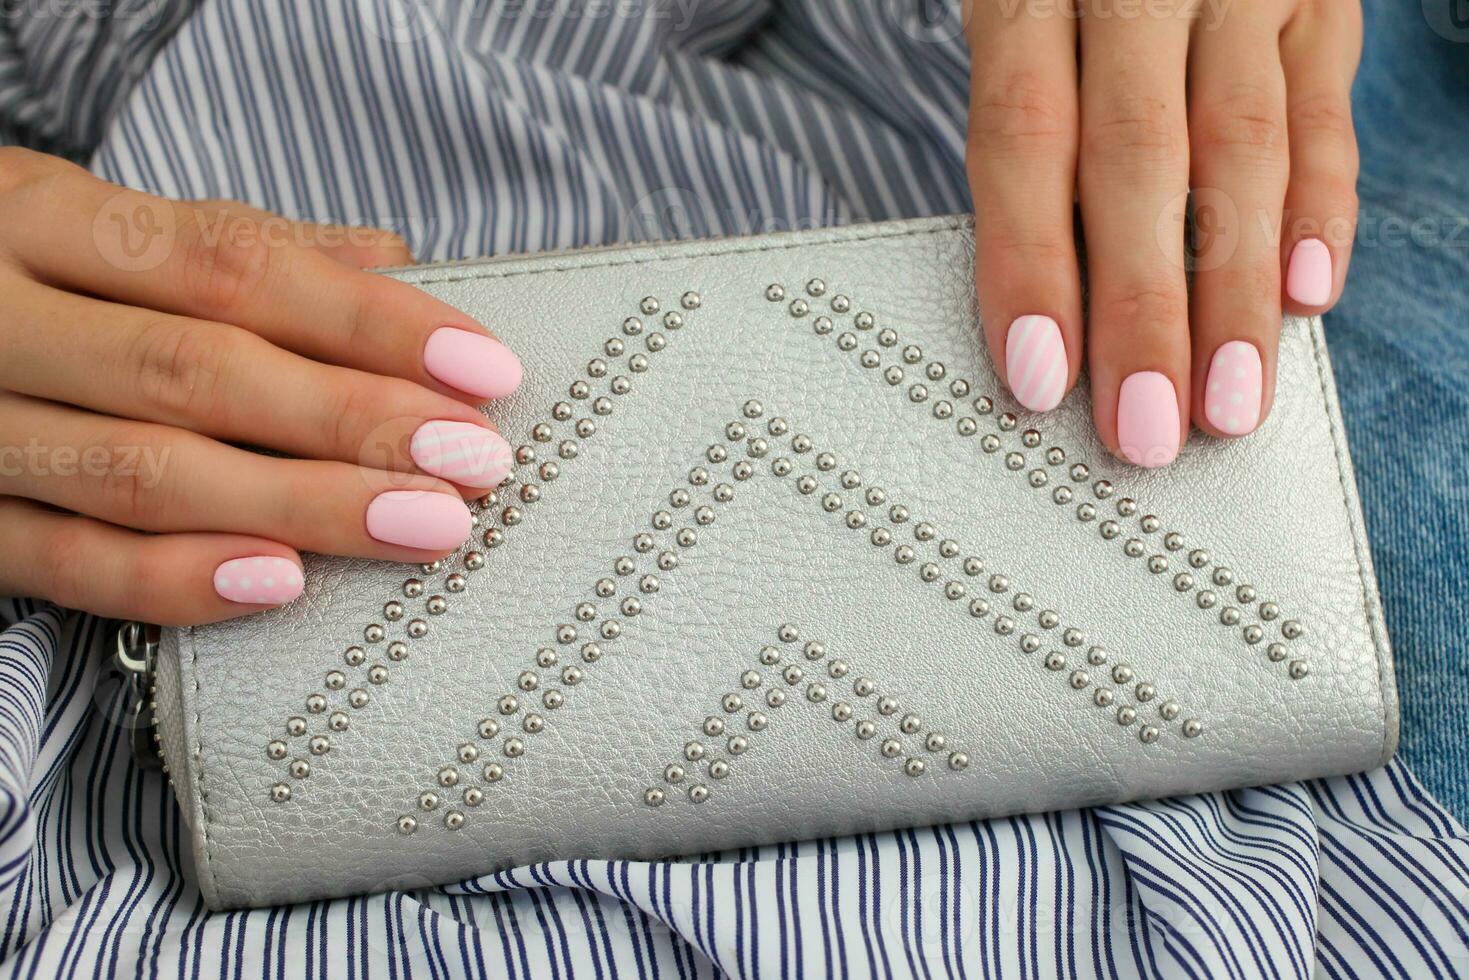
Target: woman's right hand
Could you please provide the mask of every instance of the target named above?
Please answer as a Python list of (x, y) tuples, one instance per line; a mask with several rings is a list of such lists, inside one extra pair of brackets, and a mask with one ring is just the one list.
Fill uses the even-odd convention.
[[(33, 596), (97, 614), (174, 625), (216, 621), (287, 602), (302, 591), (299, 550), (414, 562), (441, 558), (468, 537), (472, 526), (464, 498), (500, 483), (512, 466), (510, 447), (474, 405), (510, 394), (522, 379), (519, 359), (477, 322), (410, 286), (364, 270), (413, 261), (402, 240), (387, 232), (294, 222), (232, 202), (173, 202), (116, 187), (57, 157), (0, 147), (0, 517), (0, 595)], [(271, 449), (284, 456), (257, 454), (234, 444)]]

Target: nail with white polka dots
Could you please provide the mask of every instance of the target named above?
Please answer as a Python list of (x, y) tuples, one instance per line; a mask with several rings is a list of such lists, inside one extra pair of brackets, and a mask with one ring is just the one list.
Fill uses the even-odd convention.
[(230, 601), (247, 605), (276, 606), (290, 602), (302, 593), (304, 581), (300, 567), (289, 559), (271, 556), (248, 556), (225, 561), (216, 568), (213, 579), (214, 588), (221, 597)]
[(1206, 418), (1215, 429), (1227, 436), (1242, 436), (1253, 432), (1259, 424), (1262, 408), (1262, 361), (1258, 348), (1253, 344), (1242, 341), (1230, 341), (1220, 346), (1213, 357), (1206, 383), (1204, 402)]

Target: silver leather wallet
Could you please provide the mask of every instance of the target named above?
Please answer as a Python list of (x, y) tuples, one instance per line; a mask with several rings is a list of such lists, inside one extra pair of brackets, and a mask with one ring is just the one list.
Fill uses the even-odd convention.
[(1397, 703), (1389, 648), (1319, 320), (1284, 322), (1274, 414), (1253, 437), (1227, 443), (1195, 434), (1173, 467), (1147, 472), (1119, 462), (1096, 440), (1084, 387), (1047, 416), (1024, 412), (997, 382), (982, 343), (972, 287), (973, 235), (964, 219), (937, 219), (735, 239), (593, 250), (422, 267), (396, 274), (488, 323), (525, 361), (523, 388), (488, 411), (517, 448), (514, 476), (478, 503), (474, 535), (453, 557), (426, 567), (310, 556), (304, 597), (278, 611), (163, 635), (154, 678), (158, 739), (192, 833), (198, 884), (214, 908), (253, 906), (454, 880), (528, 862), (567, 858), (648, 857), (1246, 786), (1365, 770), (1389, 759), (1397, 738)]

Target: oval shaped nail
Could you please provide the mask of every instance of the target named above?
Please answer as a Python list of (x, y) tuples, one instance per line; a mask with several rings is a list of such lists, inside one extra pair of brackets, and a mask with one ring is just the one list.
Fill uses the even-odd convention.
[(1028, 315), (1017, 318), (1008, 329), (1006, 336), (1006, 366), (1009, 385), (1016, 399), (1029, 410), (1039, 412), (1049, 411), (1059, 405), (1065, 393), (1069, 370), (1064, 341), (1058, 324), (1050, 316)]
[(1230, 341), (1220, 346), (1212, 359), (1206, 382), (1204, 404), (1206, 419), (1221, 432), (1234, 437), (1251, 433), (1259, 424), (1262, 407), (1262, 387), (1263, 367), (1258, 348), (1253, 344), (1242, 341)]
[(1125, 458), (1136, 465), (1148, 468), (1157, 468), (1170, 464), (1178, 456), (1180, 435), (1180, 417), (1176, 391), (1170, 379), (1158, 372), (1146, 371), (1133, 373), (1125, 379), (1119, 391), (1117, 415), (1117, 430), (1119, 446)]
[(1325, 306), (1330, 300), (1334, 284), (1332, 259), (1329, 247), (1320, 239), (1306, 239), (1297, 243), (1292, 252), (1288, 267), (1286, 287), (1287, 295), (1296, 302), (1309, 307)]
[(216, 567), (213, 577), (213, 586), (219, 596), (233, 602), (273, 606), (285, 604), (299, 596), (304, 588), (304, 581), (300, 567), (290, 559), (274, 556), (248, 556), (225, 561)]
[(493, 431), (471, 423), (445, 420), (432, 420), (421, 425), (415, 432), (410, 442), (410, 455), (418, 466), (426, 472), (462, 485), (479, 488), (494, 488), (510, 473), (514, 466), (511, 448), (505, 439)]
[(387, 491), (373, 498), (366, 511), (366, 529), (371, 537), (383, 543), (431, 551), (450, 551), (468, 539), (472, 525), (472, 517), (466, 505), (456, 497), (431, 491)]
[(439, 381), (476, 397), (491, 399), (508, 396), (518, 388), (523, 376), (523, 367), (518, 357), (504, 344), (488, 335), (447, 325), (436, 330), (428, 337), (423, 354), (426, 371)]

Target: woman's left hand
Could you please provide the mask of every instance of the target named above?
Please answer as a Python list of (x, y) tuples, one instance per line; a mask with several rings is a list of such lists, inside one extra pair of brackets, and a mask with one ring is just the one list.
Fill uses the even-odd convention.
[[(1192, 422), (1216, 437), (1239, 437), (1251, 433), (1270, 412), (1282, 310), (1303, 315), (1329, 310), (1342, 291), (1355, 233), (1357, 156), (1349, 95), (1362, 42), (1361, 9), (1355, 0), (970, 0), (966, 11), (973, 62), (968, 166), (976, 213), (978, 297), (995, 366), (1020, 403), (1038, 412), (1054, 408), (1075, 382), (1087, 352), (1095, 425), (1112, 451), (1141, 466), (1163, 466), (1174, 460)], [(1088, 264), (1088, 314), (1084, 324), (1072, 208), (1079, 198)], [(1184, 218), (1191, 193), (1196, 226), (1192, 294), (1186, 286)]]

